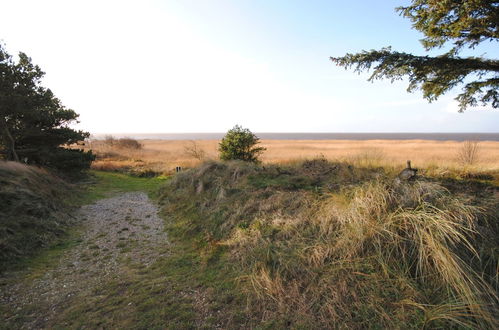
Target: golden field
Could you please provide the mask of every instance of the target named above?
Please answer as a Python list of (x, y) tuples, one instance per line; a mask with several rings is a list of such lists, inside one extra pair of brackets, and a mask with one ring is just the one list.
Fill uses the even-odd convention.
[[(261, 140), (261, 145), (267, 149), (260, 157), (263, 163), (287, 163), (319, 157), (324, 157), (329, 160), (347, 161), (362, 166), (380, 166), (396, 168), (404, 168), (407, 160), (411, 160), (414, 167), (425, 169), (453, 169), (465, 167), (458, 157), (463, 148), (464, 142), (450, 141), (406, 140)], [(92, 166), (96, 169), (111, 170), (141, 168), (163, 173), (171, 173), (176, 166), (189, 167), (195, 166), (205, 160), (218, 158), (218, 140), (139, 140), (143, 148), (137, 149), (125, 148), (113, 146), (100, 139), (85, 143), (85, 149), (92, 149), (97, 155), (97, 159)], [(492, 171), (499, 170), (499, 142), (493, 141), (483, 141), (478, 144), (477, 160), (471, 165), (475, 170), (486, 171)], [(197, 159), (192, 154), (193, 147), (197, 148), (203, 155)]]

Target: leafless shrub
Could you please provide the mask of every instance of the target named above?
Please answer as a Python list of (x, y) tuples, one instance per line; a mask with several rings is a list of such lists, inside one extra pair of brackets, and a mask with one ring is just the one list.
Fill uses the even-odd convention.
[(104, 138), (104, 144), (108, 145), (109, 146), (113, 146), (115, 144), (116, 140), (112, 135), (106, 135)]
[(131, 138), (126, 137), (124, 138), (117, 139), (115, 144), (120, 148), (131, 149), (141, 149), (142, 147), (142, 145), (138, 140)]
[(132, 138), (126, 137), (117, 139), (115, 138), (111, 135), (106, 135), (103, 142), (106, 146), (110, 147), (114, 147), (126, 149), (140, 149), (142, 148), (142, 144), (137, 140)]
[(184, 146), (184, 153), (188, 156), (192, 157), (198, 160), (204, 160), (206, 156), (206, 152), (198, 145), (196, 141), (192, 140), (190, 140), (187, 145)]
[(457, 157), (459, 162), (464, 165), (472, 165), (476, 163), (478, 161), (480, 148), (479, 141), (468, 140), (463, 142), (463, 143), (458, 151), (458, 153)]

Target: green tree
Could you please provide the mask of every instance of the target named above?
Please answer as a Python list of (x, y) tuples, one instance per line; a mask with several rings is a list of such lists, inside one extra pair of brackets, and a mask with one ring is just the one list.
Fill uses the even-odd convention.
[(240, 160), (252, 162), (258, 162), (258, 156), (267, 149), (255, 146), (259, 143), (259, 138), (249, 130), (238, 125), (228, 131), (219, 144), (220, 160)]
[(426, 36), (420, 41), (427, 51), (437, 48), (441, 48), (451, 43), (453, 48), (439, 56), (418, 56), (402, 52), (392, 51), (390, 47), (353, 54), (349, 53), (342, 57), (331, 57), (332, 61), (338, 65), (347, 68), (354, 67), (355, 71), (359, 72), (373, 68), (373, 72), (369, 79), (371, 81), (383, 78), (387, 78), (393, 81), (407, 77), (409, 81), (408, 92), (421, 89), (425, 98), (431, 102), (458, 85), (462, 85), (462, 90), (455, 99), (459, 102), (460, 113), (469, 107), (489, 104), (494, 108), (499, 108), (499, 61), (495, 59), (488, 59), (481, 57), (463, 57), (457, 56), (464, 47), (472, 49), (484, 41), (497, 42), (499, 37), (499, 1), (482, 0), (413, 0), (410, 6), (396, 8), (401, 15), (411, 20), (414, 27)]
[(6, 160), (22, 161), (66, 171), (79, 171), (89, 167), (94, 157), (91, 152), (84, 152), (83, 150), (66, 148), (64, 147), (84, 140), (90, 133), (72, 129), (68, 126), (77, 121), (79, 115), (74, 111), (63, 106), (59, 99), (55, 97), (51, 90), (44, 87), (40, 83), (45, 73), (38, 66), (33, 64), (30, 58), (25, 53), (19, 53), (19, 58), (16, 63), (6, 50), (4, 46), (0, 43), (0, 152)]

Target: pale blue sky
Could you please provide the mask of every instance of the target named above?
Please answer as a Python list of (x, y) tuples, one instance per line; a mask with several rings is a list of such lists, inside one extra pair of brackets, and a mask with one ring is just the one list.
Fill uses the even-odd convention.
[[(419, 92), (408, 94), (404, 82), (391, 83), (387, 81), (367, 82), (367, 74), (360, 75), (334, 66), (329, 57), (391, 45), (396, 50), (425, 54), (418, 40), (422, 35), (412, 29), (409, 21), (399, 16), (393, 9), (408, 1), (336, 1), (190, 0), (180, 1), (72, 1), (0, 0), (2, 15), (0, 22), (0, 36), (10, 52), (24, 51), (47, 72), (45, 82), (65, 104), (81, 114), (81, 127), (95, 133), (144, 132), (223, 132), (237, 123), (257, 132), (499, 132), (499, 111), (481, 109), (458, 113), (452, 92), (431, 104), (422, 99)], [(499, 58), (498, 44), (487, 44), (471, 53)]]

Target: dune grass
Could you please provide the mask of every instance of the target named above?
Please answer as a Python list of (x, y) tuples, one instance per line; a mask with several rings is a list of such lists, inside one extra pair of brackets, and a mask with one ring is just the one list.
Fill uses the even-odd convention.
[[(161, 206), (171, 244), (165, 244), (164, 256), (147, 269), (136, 268), (131, 260), (128, 275), (115, 283), (103, 283), (92, 299), (71, 302), (55, 321), (68, 327), (153, 328), (191, 328), (195, 327), (256, 328), (496, 328), (498, 311), (499, 204), (496, 172), (489, 177), (463, 177), (461, 172), (440, 173), (427, 171), (425, 178), (409, 183), (395, 181), (396, 169), (366, 164), (361, 167), (321, 158), (278, 165), (266, 164), (262, 166), (238, 162), (210, 162), (167, 178), (141, 178), (115, 173), (94, 171), (85, 194), (76, 202), (85, 203), (120, 192), (140, 190), (148, 192)], [(37, 275), (72, 244), (79, 244), (76, 236), (42, 255), (39, 263), (33, 262), (33, 274)]]
[(292, 165), (260, 167), (241, 163), (212, 163), (176, 176), (164, 187), (161, 198), (165, 211), (173, 216), (171, 230), (183, 237), (204, 237), (198, 244), (199, 253), (209, 258), (213, 254), (228, 256), (230, 264), (238, 276), (239, 287), (252, 303), (251, 313), (266, 325), (279, 328), (333, 328), (338, 327), (361, 328), (407, 328), (448, 327), (493, 328), (497, 326), (497, 276), (498, 258), (496, 246), (498, 242), (497, 213), (499, 202), (494, 194), (493, 185), (486, 184), (487, 193), (475, 199), (458, 185), (448, 185), (448, 190), (440, 180), (430, 179), (402, 184), (381, 168), (356, 168), (350, 165), (320, 159)]
[(71, 189), (69, 184), (45, 170), (38, 168), (14, 162), (0, 161), (0, 272), (7, 269), (21, 259), (34, 254), (39, 250), (48, 246), (54, 241), (63, 236), (72, 223), (71, 219), (67, 214), (69, 206), (65, 199)]

